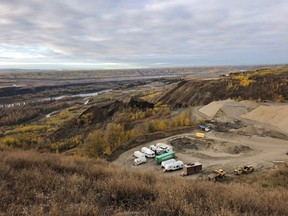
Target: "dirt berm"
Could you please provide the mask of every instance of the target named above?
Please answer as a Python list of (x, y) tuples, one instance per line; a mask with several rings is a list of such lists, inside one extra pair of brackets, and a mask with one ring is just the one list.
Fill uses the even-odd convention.
[(280, 98), (282, 102), (288, 101), (288, 69), (284, 68), (282, 73), (276, 70), (269, 73), (258, 71), (256, 71), (254, 75), (250, 77), (250, 82), (248, 86), (244, 86), (241, 84), (241, 80), (234, 76), (224, 77), (214, 80), (186, 80), (181, 82), (173, 89), (160, 95), (157, 102), (165, 103), (171, 105), (177, 104), (179, 108), (183, 104), (190, 106), (196, 106), (205, 105), (213, 101), (225, 100), (230, 98), (235, 99), (265, 101), (279, 101)]
[(279, 129), (288, 133), (288, 105), (269, 105), (271, 106), (262, 105), (250, 112), (241, 116), (242, 117), (251, 120), (274, 126), (279, 128)]
[(228, 100), (220, 101), (216, 101), (212, 102), (205, 106), (199, 109), (200, 112), (211, 118), (216, 119), (222, 121), (229, 121), (229, 119), (237, 119), (242, 115), (248, 112), (249, 108), (249, 107), (242, 104), (233, 100)]

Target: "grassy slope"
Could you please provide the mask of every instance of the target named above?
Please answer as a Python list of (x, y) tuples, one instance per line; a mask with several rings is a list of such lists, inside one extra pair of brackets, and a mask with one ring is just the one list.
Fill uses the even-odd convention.
[(62, 156), (53, 154), (41, 154), (29, 151), (19, 151), (7, 152), (0, 152), (0, 215), (116, 215), (121, 215), (125, 212), (137, 212), (141, 215), (268, 215), (288, 215), (287, 202), (288, 197), (287, 184), (283, 183), (288, 181), (288, 168), (278, 171), (274, 171), (274, 184), (265, 184), (265, 189), (260, 183), (264, 176), (260, 178), (256, 173), (255, 177), (260, 184), (251, 186), (248, 182), (243, 184), (237, 183), (224, 184), (200, 181), (189, 181), (177, 178), (158, 177), (150, 173), (129, 171), (123, 168), (110, 165), (107, 162)]
[(284, 102), (288, 101), (288, 67), (281, 67), (279, 68), (274, 68), (260, 69), (253, 71), (235, 74), (233, 74), (228, 77), (222, 77), (217, 80), (186, 80), (178, 84), (178, 86), (158, 97), (158, 101), (168, 104), (176, 104), (174, 103), (187, 104), (192, 106), (205, 105), (216, 100), (224, 100), (229, 98), (239, 100), (249, 100), (264, 101), (266, 100), (280, 102)]

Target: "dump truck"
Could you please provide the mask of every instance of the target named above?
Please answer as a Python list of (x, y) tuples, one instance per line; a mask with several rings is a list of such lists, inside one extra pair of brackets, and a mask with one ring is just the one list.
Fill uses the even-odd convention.
[(134, 159), (134, 165), (137, 166), (143, 163), (146, 163), (147, 161), (146, 157), (144, 156), (145, 157), (141, 157)]
[(182, 169), (184, 165), (185, 164), (181, 161), (177, 161), (175, 162), (169, 163), (164, 166), (164, 172), (168, 171), (172, 171)]
[(226, 172), (222, 169), (218, 169), (214, 170), (211, 174), (208, 175), (208, 180), (217, 181), (224, 178), (226, 174)]
[(181, 176), (186, 176), (197, 173), (202, 171), (202, 164), (199, 162), (195, 162), (193, 163), (185, 164), (183, 168), (183, 173), (182, 171)]
[(240, 167), (234, 170), (234, 173), (235, 175), (248, 174), (254, 171), (254, 166), (252, 165), (247, 165), (243, 167)]
[(159, 164), (164, 161), (174, 158), (175, 158), (175, 153), (173, 152), (169, 152), (165, 153), (161, 155), (156, 156), (155, 159), (156, 163)]

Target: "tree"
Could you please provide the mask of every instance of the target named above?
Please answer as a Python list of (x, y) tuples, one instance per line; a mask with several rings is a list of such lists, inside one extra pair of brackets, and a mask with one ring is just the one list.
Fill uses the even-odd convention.
[(105, 149), (106, 144), (103, 136), (103, 132), (99, 130), (97, 130), (89, 134), (86, 143), (86, 150), (88, 154), (89, 155), (93, 157), (97, 157), (103, 154), (103, 153)]
[(163, 131), (167, 129), (168, 127), (168, 125), (166, 121), (164, 120), (161, 120), (157, 121), (155, 126), (157, 130)]
[(109, 144), (110, 148), (111, 152), (112, 151), (120, 144), (124, 142), (125, 142), (125, 135), (124, 128), (121, 124), (109, 123), (106, 127), (106, 129), (104, 135), (105, 142)]
[(155, 131), (155, 125), (154, 127), (153, 123), (149, 123), (148, 126), (148, 133), (154, 133)]

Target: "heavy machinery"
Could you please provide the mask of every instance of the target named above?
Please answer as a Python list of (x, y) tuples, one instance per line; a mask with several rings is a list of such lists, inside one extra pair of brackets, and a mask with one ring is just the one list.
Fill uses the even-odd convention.
[(213, 171), (214, 172), (208, 175), (208, 180), (217, 181), (224, 178), (226, 174), (226, 172), (222, 169), (217, 169)]
[(248, 174), (254, 171), (254, 166), (252, 165), (247, 165), (243, 167), (240, 167), (234, 170), (234, 173), (235, 175)]

